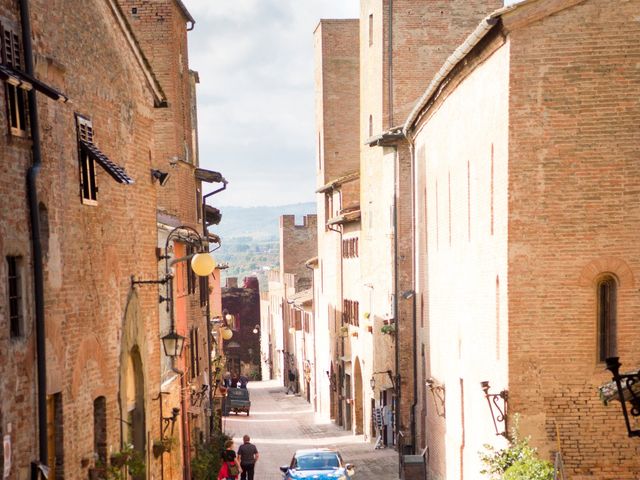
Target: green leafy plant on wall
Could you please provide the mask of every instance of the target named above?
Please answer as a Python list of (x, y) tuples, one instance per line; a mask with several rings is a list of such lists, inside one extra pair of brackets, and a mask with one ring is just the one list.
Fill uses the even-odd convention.
[(154, 440), (152, 448), (153, 453), (156, 458), (160, 456), (166, 452), (171, 452), (173, 448), (177, 446), (179, 442), (176, 437), (164, 437), (166, 438), (158, 439)]
[(108, 465), (98, 462), (95, 467), (89, 470), (89, 478), (92, 480), (126, 480), (130, 478), (144, 478), (146, 467), (143, 454), (135, 449), (131, 444), (126, 444), (121, 451), (111, 454)]
[(486, 475), (493, 480), (553, 480), (554, 474), (554, 468), (551, 462), (540, 459), (536, 449), (530, 446), (528, 438), (520, 438), (517, 429), (518, 420), (516, 415), (516, 426), (512, 431), (512, 440), (506, 448), (497, 450), (491, 445), (484, 445), (485, 451), (480, 453), (480, 458), (485, 467), (480, 473)]
[(391, 335), (395, 333), (396, 331), (396, 327), (395, 323), (393, 323), (391, 324), (383, 325), (381, 328), (381, 333)]

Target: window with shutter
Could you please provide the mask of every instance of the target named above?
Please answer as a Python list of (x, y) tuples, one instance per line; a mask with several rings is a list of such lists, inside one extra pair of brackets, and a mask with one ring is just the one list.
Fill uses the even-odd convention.
[(93, 145), (93, 128), (91, 120), (76, 114), (77, 132), (79, 149), (80, 167), (80, 190), (82, 203), (92, 205), (97, 205), (97, 195), (98, 189), (96, 179), (96, 171), (95, 160), (86, 149), (82, 148), (83, 142)]
[[(6, 94), (7, 110), (9, 121), (10, 133), (15, 136), (24, 137), (28, 135), (27, 93), (23, 88), (19, 88), (19, 82), (16, 82), (14, 77), (10, 77), (5, 81), (6, 89)], [(19, 36), (12, 30), (2, 26), (1, 30), (2, 34), (2, 61), (3, 65), (13, 70), (24, 71)]]

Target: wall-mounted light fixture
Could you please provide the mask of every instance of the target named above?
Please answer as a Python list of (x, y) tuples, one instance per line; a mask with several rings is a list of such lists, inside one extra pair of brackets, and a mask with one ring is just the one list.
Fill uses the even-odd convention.
[(162, 337), (161, 338), (165, 353), (166, 356), (171, 357), (180, 357), (184, 346), (185, 337), (177, 333), (172, 327), (170, 332)]
[(259, 333), (260, 325), (258, 324), (256, 324), (253, 329), (252, 331), (254, 334), (258, 334)]
[[(490, 387), (488, 381), (481, 382), (481, 387), (485, 395), (490, 411), (496, 434), (508, 438), (507, 419), (508, 395), (508, 391), (504, 390), (496, 394), (489, 394)], [(500, 423), (504, 423), (504, 430), (500, 431), (498, 424)]]
[(640, 381), (640, 371), (632, 373), (619, 374), (621, 364), (618, 357), (610, 357), (606, 359), (606, 367), (612, 374), (617, 388), (618, 400), (620, 401), (627, 431), (629, 437), (640, 437), (640, 429), (632, 429), (626, 402), (628, 401), (631, 405), (630, 413), (634, 417), (640, 416), (640, 396), (638, 392)]
[[(216, 265), (215, 261), (208, 251), (208, 244), (194, 228), (187, 226), (178, 226), (169, 232), (166, 239), (164, 253), (157, 248), (157, 256), (159, 260), (165, 260), (165, 276), (156, 280), (137, 280), (132, 275), (131, 280), (132, 287), (139, 285), (160, 284), (165, 286), (165, 296), (159, 296), (159, 303), (166, 302), (170, 320), (170, 330), (168, 334), (161, 338), (166, 356), (179, 357), (182, 352), (185, 337), (177, 333), (175, 329), (173, 299), (173, 281), (174, 273), (172, 265), (190, 260), (192, 270), (199, 276), (206, 277), (212, 273)], [(191, 254), (181, 258), (173, 258), (168, 254), (170, 241), (176, 239), (196, 249), (196, 253)]]
[(173, 434), (175, 423), (180, 412), (180, 409), (177, 407), (172, 408), (172, 412), (171, 416), (167, 417), (162, 417), (163, 423), (162, 435), (162, 439), (166, 439), (166, 432), (170, 425), (171, 427), (171, 434), (173, 437)]
[(222, 328), (221, 335), (224, 340), (230, 340), (233, 336), (233, 331), (228, 327), (226, 326)]
[(151, 172), (152, 180), (154, 181), (158, 181), (160, 185), (160, 186), (164, 186), (167, 182), (169, 178), (170, 174), (156, 169), (152, 169)]
[(426, 386), (432, 394), (435, 408), (437, 416), (446, 417), (445, 389), (444, 385), (437, 384), (433, 378), (429, 378), (425, 383)]
[(373, 391), (376, 384), (375, 377), (375, 375), (382, 374), (386, 374), (388, 377), (391, 383), (392, 388), (395, 392), (396, 387), (396, 383), (394, 379), (393, 374), (391, 370), (387, 370), (383, 371), (373, 372), (370, 380), (370, 384)]
[(191, 405), (194, 406), (201, 406), (202, 402), (209, 387), (209, 385), (203, 384), (199, 390), (192, 386), (190, 391)]

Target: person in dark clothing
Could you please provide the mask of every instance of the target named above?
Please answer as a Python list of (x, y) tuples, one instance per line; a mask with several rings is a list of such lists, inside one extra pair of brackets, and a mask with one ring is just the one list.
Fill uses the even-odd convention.
[(254, 474), (255, 464), (259, 458), (259, 454), (256, 446), (250, 443), (250, 435), (243, 435), (243, 443), (239, 448), (237, 453), (240, 461), (241, 473), (240, 480), (254, 480)]
[(249, 379), (244, 375), (240, 375), (239, 380), (239, 388), (244, 388), (246, 390)]
[(286, 394), (290, 394), (288, 393), (290, 392), (295, 395), (295, 386), (296, 376), (293, 370), (289, 368), (288, 373), (288, 382)]
[(231, 378), (231, 388), (238, 388), (238, 378), (237, 374), (234, 373)]

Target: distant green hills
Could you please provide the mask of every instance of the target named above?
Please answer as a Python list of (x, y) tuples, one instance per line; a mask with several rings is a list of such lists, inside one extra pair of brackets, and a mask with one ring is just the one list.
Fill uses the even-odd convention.
[(219, 225), (214, 226), (209, 229), (221, 237), (222, 247), (214, 253), (218, 263), (227, 263), (230, 267), (223, 273), (223, 286), (225, 277), (237, 277), (241, 286), (244, 276), (258, 276), (261, 290), (267, 290), (267, 272), (273, 268), (278, 268), (279, 258), (279, 220), (281, 215), (296, 215), (297, 223), (301, 223), (302, 215), (314, 214), (316, 210), (316, 203), (310, 202), (279, 206), (241, 207), (228, 206), (219, 208), (222, 213), (222, 220)]

